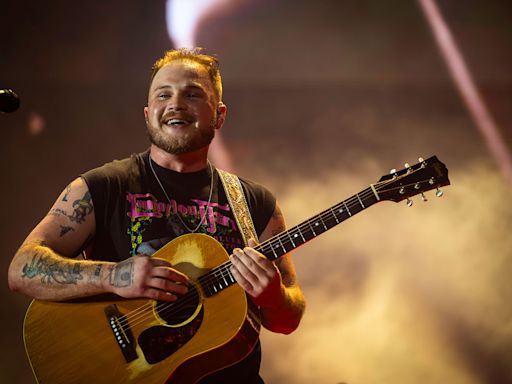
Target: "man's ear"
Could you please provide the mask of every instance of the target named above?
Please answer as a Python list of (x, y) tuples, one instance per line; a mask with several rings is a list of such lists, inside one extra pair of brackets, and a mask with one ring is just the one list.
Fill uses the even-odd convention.
[(220, 129), (223, 125), (225, 121), (227, 113), (227, 107), (224, 103), (220, 102), (219, 101), (217, 108), (217, 112), (216, 129)]
[(145, 106), (143, 109), (145, 120), (147, 124), (149, 119), (148, 116), (148, 106)]

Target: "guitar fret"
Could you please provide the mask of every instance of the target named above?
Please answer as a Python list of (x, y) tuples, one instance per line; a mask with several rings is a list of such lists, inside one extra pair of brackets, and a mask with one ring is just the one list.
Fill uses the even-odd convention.
[(350, 211), (345, 202), (346, 201), (343, 201), (343, 205), (344, 205), (347, 212), (348, 212), (349, 216), (353, 216), (352, 215)]
[(293, 239), (290, 234), (291, 233), (287, 232), (289, 238), (293, 246), (293, 248), (296, 248), (297, 247), (293, 240)]
[(304, 244), (306, 241), (302, 233), (302, 231), (300, 231), (299, 227), (297, 227), (297, 231), (298, 231), (303, 241)]
[(330, 209), (335, 219), (337, 224), (341, 223), (340, 222), (337, 217), (337, 216), (332, 207)]
[[(296, 226), (293, 230), (293, 235), (292, 244), (293, 244), (295, 248), (302, 244), (304, 244), (306, 241), (299, 228), (297, 227)], [(299, 244), (295, 243), (297, 242), (301, 242)], [(291, 237), (291, 233), (289, 231), (289, 233)]]
[(358, 198), (360, 205), (361, 203), (362, 208), (366, 208), (363, 203), (359, 195), (360, 194), (356, 194), (357, 200)]
[(311, 230), (314, 235), (314, 236), (318, 236), (317, 235), (312, 226), (311, 225), (310, 221), (309, 220), (307, 221)]
[(328, 230), (328, 228), (325, 224), (324, 220), (323, 220), (321, 215), (319, 215), (320, 221), (321, 221), (323, 226), (325, 230)]
[(271, 249), (273, 253), (275, 258), (276, 258), (277, 260), (278, 256), (275, 251), (275, 250), (270, 243), (270, 249)]
[(286, 250), (286, 249), (283, 244), (281, 240), (281, 238), (282, 237), (278, 236), (278, 240), (281, 246), (281, 249), (282, 247), (284, 253), (288, 252)]

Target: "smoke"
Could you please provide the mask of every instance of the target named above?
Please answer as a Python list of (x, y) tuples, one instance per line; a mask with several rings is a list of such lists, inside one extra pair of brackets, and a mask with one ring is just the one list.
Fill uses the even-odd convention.
[[(307, 298), (307, 312), (300, 327), (293, 336), (283, 337), (264, 332), (262, 338), (264, 351), (263, 374), (268, 382), (291, 383), (442, 383), (485, 383), (511, 381), (512, 373), (508, 363), (512, 357), (512, 309), (508, 304), (512, 291), (508, 276), (512, 273), (512, 239), (509, 234), (512, 221), (512, 206), (504, 202), (509, 193), (509, 188), (497, 170), (474, 162), (464, 170), (451, 173), (452, 186), (445, 187), (445, 196), (437, 199), (432, 191), (427, 194), (428, 202), (424, 203), (417, 197), (413, 208), (386, 202), (372, 207), (295, 252), (294, 257), (300, 281)], [(339, 174), (339, 170), (329, 170), (314, 181), (296, 180), (290, 181), (280, 200), (290, 225), (294, 225), (364, 188), (375, 176), (375, 164), (365, 164), (366, 170), (361, 176), (341, 175), (343, 182), (331, 181), (328, 175)]]

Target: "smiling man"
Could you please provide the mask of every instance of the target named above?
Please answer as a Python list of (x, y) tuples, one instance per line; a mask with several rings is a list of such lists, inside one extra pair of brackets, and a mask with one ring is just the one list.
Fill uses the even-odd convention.
[[(285, 230), (284, 218), (273, 195), (259, 184), (221, 172), (208, 161), (208, 149), (216, 131), (222, 128), (228, 109), (222, 101), (222, 82), (217, 59), (197, 50), (171, 50), (153, 66), (147, 104), (144, 115), (151, 144), (149, 150), (89, 171), (72, 181), (59, 196), (49, 212), (27, 237), (12, 260), (9, 270), (9, 284), (12, 289), (43, 301), (65, 301), (108, 293), (118, 295), (120, 299), (145, 298), (171, 303), (185, 303), (191, 292), (196, 290), (198, 277), (174, 265), (173, 260), (152, 255), (167, 243), (178, 241), (182, 235), (197, 234), (191, 241), (200, 243), (200, 234), (209, 236), (219, 242), (229, 255), (229, 275), (223, 275), (222, 289), (229, 287), (229, 277), (245, 290), (248, 300), (254, 305), (264, 327), (274, 332), (289, 333), (297, 329), (305, 307), (303, 295), (297, 282), (290, 254), (272, 262), (255, 249), (259, 241), (264, 241)], [(229, 359), (225, 349), (216, 355), (208, 350), (208, 363), (213, 373), (201, 378), (200, 383), (262, 383), (259, 371), (261, 356), (260, 345), (257, 341), (248, 351)], [(154, 353), (159, 354), (160, 362), (194, 342), (194, 337), (170, 346), (175, 352), (162, 352), (162, 344), (170, 343), (168, 334), (157, 331), (134, 336), (138, 344), (137, 358), (153, 364)], [(214, 293), (200, 290), (198, 307), (205, 310), (193, 312), (184, 324), (201, 323), (199, 330), (187, 328), (172, 337), (178, 340), (190, 333), (199, 333), (214, 315), (207, 312), (213, 307), (200, 304)], [(233, 303), (227, 302), (214, 309), (230, 311)], [(244, 198), (234, 201), (230, 197), (234, 191)], [(206, 359), (199, 359), (196, 368), (200, 372)], [(140, 381), (136, 378), (119, 382), (153, 382), (150, 380)], [(197, 258), (188, 260), (189, 264), (198, 264)], [(78, 371), (77, 382), (82, 382)]]

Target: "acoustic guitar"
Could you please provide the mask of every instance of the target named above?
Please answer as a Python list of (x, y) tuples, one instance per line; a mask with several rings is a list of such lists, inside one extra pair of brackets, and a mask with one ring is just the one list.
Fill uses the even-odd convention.
[[(172, 303), (145, 299), (129, 300), (114, 296), (103, 296), (63, 302), (31, 301), (24, 322), (24, 340), (27, 354), (38, 384), (60, 384), (85, 383), (91, 384), (140, 383), (194, 383), (204, 376), (240, 361), (254, 348), (259, 336), (260, 324), (258, 310), (247, 297), (230, 272), (230, 263), (228, 255), (220, 243), (205, 234), (189, 234), (178, 237), (160, 249), (154, 256), (168, 260), (175, 268), (187, 274), (192, 282), (188, 293)], [(446, 167), (434, 156), (397, 172), (394, 170), (364, 190), (292, 228), (277, 235), (258, 245), (256, 249), (271, 260), (275, 260), (376, 203), (385, 200), (398, 202), (416, 195), (437, 188), (436, 196), (442, 194), (439, 187), (450, 184)]]

